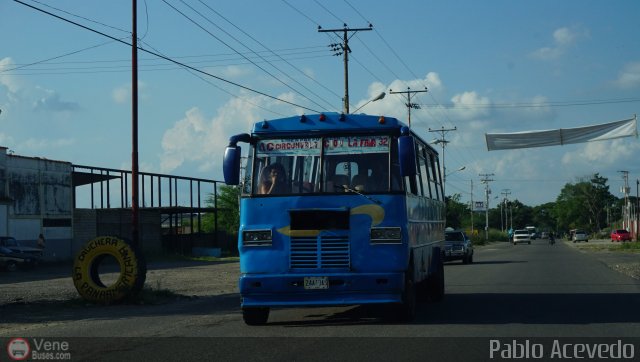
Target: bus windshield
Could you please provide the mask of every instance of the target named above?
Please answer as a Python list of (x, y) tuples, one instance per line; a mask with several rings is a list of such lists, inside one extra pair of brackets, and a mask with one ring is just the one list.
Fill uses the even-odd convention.
[(244, 188), (245, 193), (249, 192), (259, 195), (269, 195), (352, 192), (369, 193), (377, 193), (401, 190), (398, 162), (391, 162), (396, 151), (390, 144), (397, 142), (392, 137), (385, 135), (367, 135), (365, 136), (333, 136), (329, 137), (264, 139), (257, 141), (250, 151), (250, 160), (247, 164), (245, 179), (250, 185)]

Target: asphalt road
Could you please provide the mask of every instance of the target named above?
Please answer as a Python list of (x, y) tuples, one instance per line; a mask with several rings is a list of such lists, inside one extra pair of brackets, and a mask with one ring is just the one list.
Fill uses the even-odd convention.
[[(298, 308), (273, 310), (266, 326), (252, 327), (244, 325), (239, 309), (238, 294), (232, 293), (187, 299), (156, 306), (54, 307), (51, 315), (42, 315), (43, 322), (22, 327), (18, 324), (0, 325), (0, 336), (40, 336), (50, 338), (98, 337), (121, 337), (134, 338), (136, 344), (114, 350), (127, 353), (161, 351), (168, 339), (151, 339), (147, 337), (188, 337), (180, 340), (187, 346), (197, 337), (278, 337), (273, 339), (255, 340), (239, 350), (248, 353), (260, 353), (261, 359), (297, 359), (300, 355), (322, 359), (315, 337), (328, 337), (321, 343), (340, 346), (345, 337), (473, 337), (490, 338), (570, 337), (625, 338), (640, 337), (640, 281), (615, 271), (592, 254), (581, 252), (573, 246), (561, 241), (552, 246), (540, 239), (528, 245), (493, 244), (477, 249), (473, 264), (464, 265), (457, 261), (445, 265), (446, 297), (441, 303), (421, 304), (416, 320), (409, 324), (390, 323), (380, 318), (382, 311), (377, 308), (354, 307), (332, 308)], [(199, 344), (189, 347), (190, 356), (207, 357), (204, 351), (210, 351), (213, 342), (218, 352), (241, 341), (219, 339), (197, 339)], [(381, 355), (355, 354), (356, 359), (367, 359)], [(268, 352), (262, 350), (259, 345), (270, 340)], [(107, 346), (98, 347), (111, 351), (115, 349)], [(354, 353), (353, 348), (345, 347), (345, 351)], [(116, 345), (127, 341), (115, 340)], [(298, 337), (312, 337), (300, 341)], [(23, 312), (30, 313), (27, 305)]]

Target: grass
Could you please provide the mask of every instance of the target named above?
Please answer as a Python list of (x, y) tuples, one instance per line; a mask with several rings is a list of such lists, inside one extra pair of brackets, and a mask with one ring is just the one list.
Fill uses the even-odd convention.
[(600, 251), (623, 252), (640, 252), (640, 242), (626, 242), (622, 243), (600, 244), (591, 244), (585, 243), (577, 244), (576, 247), (587, 250), (594, 251)]

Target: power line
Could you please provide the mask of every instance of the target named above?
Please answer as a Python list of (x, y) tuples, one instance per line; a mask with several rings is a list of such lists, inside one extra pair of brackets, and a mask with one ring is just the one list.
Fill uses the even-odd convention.
[(71, 55), (77, 54), (84, 51), (102, 46), (112, 43), (114, 41), (110, 41), (88, 47), (60, 55), (41, 60), (26, 64), (21, 64), (13, 68), (0, 70), (0, 73), (5, 73), (17, 70), (35, 65), (40, 64), (47, 62), (51, 60), (62, 58)]
[[(166, 60), (173, 63), (224, 82), (246, 90), (281, 102), (317, 113), (322, 113), (316, 110), (287, 101), (260, 91), (242, 85), (238, 83), (227, 80), (204, 71), (175, 60), (144, 48), (137, 47), (139, 50)], [(131, 47), (132, 44), (99, 31), (73, 21), (26, 3), (20, 0), (13, 0), (13, 1), (31, 8), (69, 23), (116, 41)]]
[[(319, 85), (339, 98), (340, 96), (329, 88), (325, 86), (309, 75), (291, 63), (286, 60), (249, 34), (233, 23), (221, 14), (212, 8), (201, 0), (198, 1), (228, 23), (265, 49), (271, 54), (272, 54), (280, 59), (304, 76), (315, 83)], [(311, 90), (305, 87), (294, 79), (290, 78), (316, 96), (321, 99), (323, 99)], [(252, 52), (257, 55), (261, 52)], [(325, 102), (330, 103), (325, 100)]]
[[(178, 9), (174, 6), (166, 1), (167, 0), (162, 0), (164, 3), (194, 24), (195, 25), (215, 39), (217, 40), (238, 54), (242, 54), (234, 48), (229, 44), (205, 28), (186, 14)], [(324, 107), (319, 104), (285, 82), (281, 79), (248, 58), (245, 57), (245, 59), (277, 81), (294, 92), (305, 98), (314, 104), (322, 108)], [(191, 6), (187, 4), (182, 0), (180, 0), (183, 4), (202, 17), (211, 24), (215, 26), (236, 41), (244, 46), (244, 44), (212, 22), (203, 15), (198, 11)]]
[(561, 101), (552, 101), (540, 103), (503, 103), (481, 104), (466, 104), (462, 105), (450, 104), (445, 106), (438, 104), (421, 104), (422, 107), (431, 108), (443, 107), (447, 109), (486, 109), (497, 108), (495, 109), (504, 108), (532, 108), (555, 107), (583, 106), (604, 104), (627, 103), (631, 103), (640, 102), (640, 98), (620, 98), (616, 99), (594, 100)]

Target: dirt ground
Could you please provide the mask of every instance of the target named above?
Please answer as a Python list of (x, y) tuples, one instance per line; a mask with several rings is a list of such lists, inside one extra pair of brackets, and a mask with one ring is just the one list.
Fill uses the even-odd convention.
[[(238, 293), (239, 262), (229, 262), (169, 261), (167, 262), (148, 262), (148, 269), (146, 277), (145, 288), (157, 291), (167, 291), (187, 297), (197, 297), (211, 295)], [(79, 298), (71, 278), (71, 264), (60, 264), (50, 265), (44, 264), (30, 270), (24, 270), (13, 272), (0, 272), (0, 307), (8, 305), (71, 300)], [(109, 280), (117, 279), (117, 273), (101, 273), (101, 278), (108, 286)]]
[[(217, 295), (238, 293), (239, 262), (235, 261), (222, 261), (212, 262), (179, 260), (173, 261), (149, 262), (146, 278), (145, 288), (155, 291), (167, 291), (183, 297), (201, 297)], [(34, 303), (49, 302), (59, 302), (80, 299), (71, 279), (71, 264), (57, 264), (55, 265), (41, 265), (32, 270), (18, 271), (13, 273), (0, 271), (0, 314), (3, 307)], [(595, 257), (613, 269), (636, 279), (640, 280), (640, 252), (614, 252), (606, 250), (607, 242), (594, 240), (587, 243), (574, 244), (565, 241), (565, 243)], [(109, 279), (115, 280), (117, 274), (104, 273), (104, 280), (107, 285)]]

